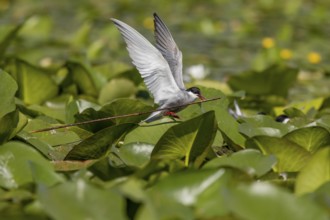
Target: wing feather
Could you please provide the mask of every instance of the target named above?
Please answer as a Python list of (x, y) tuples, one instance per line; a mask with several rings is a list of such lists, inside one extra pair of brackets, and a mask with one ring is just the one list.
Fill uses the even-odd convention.
[(152, 45), (152, 44), (133, 28), (123, 22), (116, 19), (111, 19), (119, 30), (127, 45), (127, 49), (132, 60), (132, 62), (136, 67), (140, 73), (148, 89), (153, 96), (156, 104), (162, 105), (164, 101), (175, 95), (180, 89), (174, 79), (170, 69), (169, 65), (162, 55), (159, 50)]
[(178, 86), (181, 90), (185, 90), (185, 87), (183, 82), (182, 73), (182, 53), (177, 46), (168, 28), (156, 13), (154, 13), (154, 21), (155, 31), (156, 45), (157, 49), (161, 52), (163, 56), (167, 61), (169, 65), (174, 78)]

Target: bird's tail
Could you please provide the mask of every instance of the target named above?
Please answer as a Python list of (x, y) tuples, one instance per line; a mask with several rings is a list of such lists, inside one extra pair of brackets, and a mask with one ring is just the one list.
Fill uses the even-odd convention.
[(160, 111), (155, 111), (157, 112), (153, 112), (149, 117), (142, 121), (148, 123), (149, 123), (162, 118), (163, 117), (163, 113)]

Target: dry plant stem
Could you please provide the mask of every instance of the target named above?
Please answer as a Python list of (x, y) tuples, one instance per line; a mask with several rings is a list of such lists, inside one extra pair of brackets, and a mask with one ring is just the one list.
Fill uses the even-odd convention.
[(29, 132), (31, 133), (35, 133), (44, 132), (48, 131), (53, 130), (70, 127), (86, 124), (94, 123), (104, 121), (120, 118), (138, 116), (148, 114), (158, 111), (166, 110), (170, 110), (170, 109), (183, 107), (200, 103), (213, 101), (221, 99), (221, 97), (215, 97), (217, 98), (205, 99), (207, 100), (202, 100), (195, 102), (183, 105), (179, 105), (174, 107), (167, 108), (163, 108), (150, 111), (133, 113), (129, 114), (113, 116), (109, 117), (92, 120), (75, 123), (62, 125), (60, 126), (56, 126), (43, 129), (36, 130)]

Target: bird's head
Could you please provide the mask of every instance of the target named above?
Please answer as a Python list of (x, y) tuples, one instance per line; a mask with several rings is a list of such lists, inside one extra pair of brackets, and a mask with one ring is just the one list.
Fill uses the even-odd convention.
[(197, 87), (192, 87), (186, 90), (188, 93), (192, 93), (191, 94), (196, 96), (196, 98), (199, 98), (201, 100), (206, 100), (206, 98), (201, 95), (201, 92), (199, 88)]

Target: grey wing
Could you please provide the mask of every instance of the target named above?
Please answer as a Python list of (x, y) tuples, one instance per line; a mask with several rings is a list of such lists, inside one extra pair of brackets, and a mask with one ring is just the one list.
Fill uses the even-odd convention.
[(160, 105), (162, 105), (164, 101), (175, 95), (180, 90), (175, 81), (171, 73), (170, 67), (167, 62), (162, 55), (159, 50), (153, 46), (150, 42), (134, 29), (125, 23), (115, 19), (111, 19), (115, 24), (121, 33), (127, 45), (127, 49), (132, 60), (132, 62), (136, 67), (140, 73), (148, 89), (152, 94), (154, 98), (154, 102)]
[(157, 48), (162, 54), (167, 61), (169, 65), (174, 78), (178, 86), (181, 90), (185, 90), (185, 87), (183, 82), (182, 73), (182, 53), (177, 46), (168, 28), (156, 13), (154, 13), (154, 22), (155, 30), (156, 46)]

